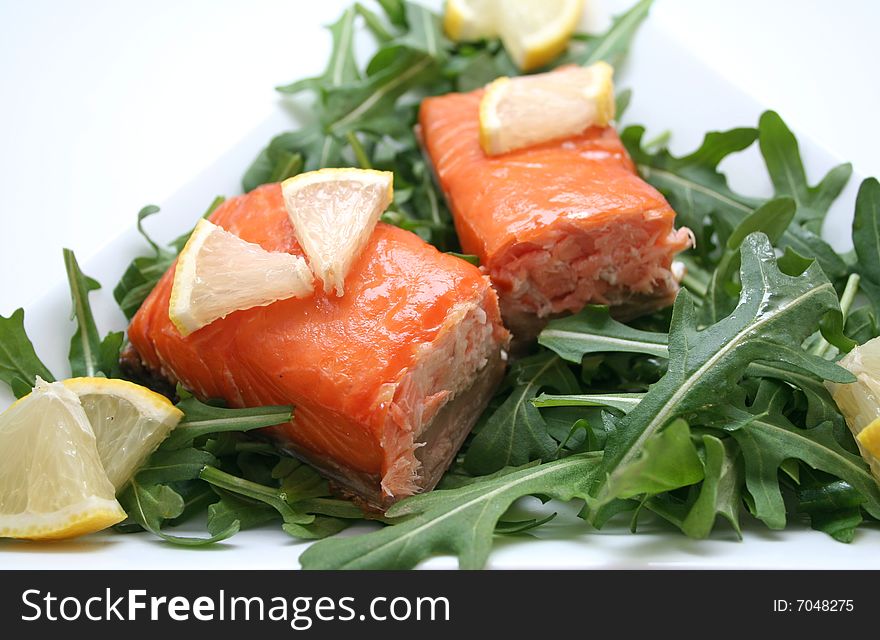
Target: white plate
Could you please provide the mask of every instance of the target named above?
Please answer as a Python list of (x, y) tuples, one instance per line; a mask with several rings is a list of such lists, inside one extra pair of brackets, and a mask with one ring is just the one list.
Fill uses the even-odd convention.
[[(562, 515), (532, 535), (499, 540), (488, 565), (497, 568), (635, 568), (656, 567), (735, 568), (880, 568), (880, 555), (867, 552), (880, 542), (878, 528), (860, 529), (852, 545), (838, 543), (798, 522), (782, 532), (772, 532), (755, 523), (747, 524), (742, 543), (723, 524), (709, 541), (693, 541), (659, 523), (646, 523), (635, 536), (620, 526), (589, 534), (568, 505), (550, 505)], [(764, 108), (696, 59), (650, 20), (643, 28), (619, 85), (634, 88), (634, 99), (624, 121), (646, 123), (651, 135), (670, 128), (674, 133), (674, 150), (682, 152), (695, 148), (705, 131), (755, 123)], [(0, 541), (0, 566), (7, 568), (294, 568), (305, 544), (294, 541), (275, 526), (244, 532), (214, 548), (193, 550), (172, 547), (145, 534), (127, 535), (101, 534), (70, 542), (41, 544)], [(215, 194), (237, 192), (242, 171), (272, 134), (292, 127), (288, 115), (280, 109), (161, 205), (164, 211), (150, 222), (159, 239), (170, 239), (187, 229)], [(27, 328), (41, 355), (51, 370), (61, 373), (68, 368), (65, 360), (70, 332), (67, 285), (59, 283), (27, 307)], [(112, 287), (132, 257), (147, 250), (133, 226), (82, 265), (86, 272), (102, 281), (106, 288), (91, 297), (97, 321), (103, 331), (126, 326), (111, 297)], [(758, 195), (768, 194), (769, 186), (754, 148), (724, 163), (734, 189)], [(855, 175), (831, 215), (836, 224), (826, 226), (827, 235), (839, 249), (849, 246), (849, 227), (855, 191), (863, 176)], [(802, 153), (812, 181), (840, 160), (811, 143), (808, 137), (799, 132)], [(430, 568), (455, 567), (453, 558), (436, 558), (424, 564)], [(0, 407), (12, 398), (5, 390), (0, 391)], [(368, 524), (352, 528), (345, 535), (368, 530)]]

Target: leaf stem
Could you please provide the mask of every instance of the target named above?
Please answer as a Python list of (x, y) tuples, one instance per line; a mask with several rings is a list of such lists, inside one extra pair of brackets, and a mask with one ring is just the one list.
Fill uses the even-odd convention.
[[(845, 323), (850, 310), (859, 289), (860, 279), (860, 274), (854, 273), (849, 276), (844, 290), (840, 298), (840, 309), (842, 316), (842, 322)], [(812, 354), (825, 358), (831, 345), (820, 333), (818, 341), (811, 351)]]
[(840, 300), (840, 307), (844, 320), (846, 320), (859, 289), (861, 276), (857, 273), (852, 273), (849, 277), (845, 288)]
[(370, 170), (372, 167), (368, 156), (355, 131), (350, 131), (346, 133), (346, 137), (354, 153), (360, 168)]

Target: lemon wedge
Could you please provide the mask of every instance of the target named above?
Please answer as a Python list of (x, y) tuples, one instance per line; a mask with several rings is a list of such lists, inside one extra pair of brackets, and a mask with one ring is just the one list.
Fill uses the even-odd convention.
[(313, 278), (303, 257), (280, 252), (270, 252), (255, 244), (247, 242), (205, 219), (199, 221), (177, 261), (169, 305), (169, 317), (181, 334), (185, 336), (233, 312), (270, 304), (278, 300), (294, 297), (303, 297), (313, 292)]
[(856, 376), (856, 382), (848, 384), (826, 383), (835, 401), (845, 418), (848, 426), (854, 435), (862, 456), (870, 466), (873, 474), (880, 482), (880, 338), (875, 338), (855, 348), (842, 358), (838, 363)]
[(444, 30), (451, 39), (459, 41), (472, 41), (498, 36), (496, 12), (497, 0), (447, 0), (443, 20)]
[(34, 390), (0, 415), (0, 537), (46, 540), (68, 538), (101, 530), (121, 521), (127, 516), (115, 498), (115, 491), (101, 464), (95, 437), (86, 414), (76, 394), (60, 382), (48, 383), (38, 378)]
[(108, 478), (117, 492), (125, 486), (134, 473), (177, 425), (184, 415), (168, 399), (144, 387), (124, 380), (82, 377), (64, 380), (62, 384), (79, 398), (96, 438), (98, 454)]
[(534, 70), (552, 61), (565, 49), (580, 19), (584, 4), (584, 0), (518, 0), (509, 2), (502, 0), (447, 0), (444, 15), (444, 28), (448, 36), (454, 40), (465, 41), (500, 36), (506, 50), (516, 65), (523, 71)]
[(502, 77), (489, 84), (480, 102), (480, 142), (485, 154), (495, 155), (557, 139), (569, 137), (582, 133), (590, 126), (606, 126), (613, 120), (615, 112), (613, 68), (605, 62), (598, 62), (588, 67), (567, 66), (551, 72), (513, 78)]
[(296, 234), (313, 272), (323, 283), (326, 293), (334, 290), (337, 296), (344, 295), (344, 280), (350, 268), (365, 246), (379, 218), (391, 203), (393, 196), (393, 176), (392, 172), (349, 168), (341, 169), (324, 169), (300, 174), (282, 182), (282, 188), (285, 204)]

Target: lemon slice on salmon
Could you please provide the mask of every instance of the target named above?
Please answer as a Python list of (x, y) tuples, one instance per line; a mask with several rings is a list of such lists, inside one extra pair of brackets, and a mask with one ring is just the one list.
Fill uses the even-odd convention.
[(591, 126), (606, 126), (613, 120), (615, 113), (613, 68), (605, 62), (598, 62), (588, 67), (567, 66), (551, 72), (513, 78), (502, 77), (489, 84), (480, 102), (480, 142), (485, 154), (495, 155), (557, 139), (578, 135)]
[(96, 438), (98, 454), (106, 474), (117, 492), (126, 485), (134, 473), (177, 425), (184, 415), (168, 399), (144, 387), (124, 380), (82, 377), (65, 380), (62, 384), (79, 398)]
[(352, 265), (364, 248), (379, 218), (393, 200), (393, 176), (392, 172), (349, 168), (339, 169), (324, 169), (300, 174), (282, 182), (282, 188), (285, 204), (296, 234), (313, 272), (323, 283), (325, 292), (335, 291), (337, 296), (344, 295), (344, 280)]
[(169, 304), (169, 318), (181, 334), (185, 336), (233, 312), (270, 304), (278, 300), (309, 295), (313, 290), (313, 278), (304, 259), (288, 253), (267, 251), (257, 244), (250, 243), (204, 219), (199, 221), (177, 261)]
[(496, 11), (498, 0), (447, 0), (443, 20), (444, 30), (451, 39), (459, 41), (473, 41), (498, 36)]
[(855, 348), (842, 358), (838, 363), (856, 376), (856, 382), (848, 384), (826, 383), (835, 401), (845, 418), (848, 426), (854, 435), (862, 456), (869, 465), (875, 477), (880, 481), (880, 338), (875, 338)]
[(35, 389), (0, 415), (0, 537), (7, 537), (40, 540), (63, 539), (102, 530), (123, 520), (127, 516), (115, 498), (115, 491), (101, 464), (95, 437), (87, 416), (76, 394), (60, 382), (48, 383), (38, 378)]

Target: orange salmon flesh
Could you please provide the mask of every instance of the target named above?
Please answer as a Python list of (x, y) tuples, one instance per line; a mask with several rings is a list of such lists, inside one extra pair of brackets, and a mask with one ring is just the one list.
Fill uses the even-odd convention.
[(463, 251), (477, 255), (498, 292), (506, 325), (518, 336), (535, 332), (552, 315), (579, 311), (587, 303), (608, 304), (618, 316), (629, 317), (670, 304), (679, 284), (671, 269), (674, 255), (693, 244), (689, 229), (674, 230), (674, 212), (661, 194), (639, 177), (614, 128), (591, 128), (582, 135), (490, 157), (484, 153), (479, 143), (479, 107), (483, 89), (468, 93), (429, 97), (422, 102), (419, 121), (422, 142), (451, 209)]
[[(408, 231), (380, 223), (346, 278), (344, 297), (323, 293), (317, 282), (315, 295), (235, 312), (183, 338), (169, 320), (168, 309), (174, 266), (162, 278), (130, 323), (129, 339), (141, 364), (152, 372), (181, 383), (202, 399), (222, 398), (233, 408), (287, 403), (294, 406), (294, 421), (266, 430), (283, 447), (312, 464), (336, 482), (339, 489), (380, 510), (401, 497), (432, 488), (483, 409), (504, 369), (501, 351), (509, 336), (501, 324), (497, 298), (486, 277), (464, 260), (444, 254)], [(280, 185), (270, 184), (225, 202), (209, 217), (213, 223), (267, 250), (302, 254), (283, 202)]]

